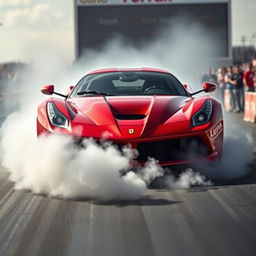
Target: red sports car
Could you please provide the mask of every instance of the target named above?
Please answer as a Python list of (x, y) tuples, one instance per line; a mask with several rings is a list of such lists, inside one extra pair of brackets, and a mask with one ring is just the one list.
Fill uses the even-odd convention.
[(136, 160), (140, 163), (146, 162), (149, 157), (157, 159), (160, 165), (165, 166), (185, 164), (201, 161), (218, 162), (222, 156), (223, 133), (223, 118), (221, 104), (210, 96), (205, 96), (194, 98), (194, 95), (200, 92), (211, 92), (216, 89), (216, 85), (208, 82), (203, 83), (203, 89), (193, 94), (188, 85), (181, 84), (177, 78), (168, 71), (156, 69), (143, 68), (141, 69), (109, 69), (93, 71), (87, 74), (74, 86), (70, 86), (69, 93), (65, 95), (55, 92), (53, 84), (44, 86), (41, 91), (45, 94), (50, 95), (54, 94), (64, 97), (60, 98), (51, 97), (38, 106), (37, 131), (38, 136), (44, 133), (52, 133), (56, 132), (69, 135), (79, 139), (92, 138), (99, 140), (106, 138), (119, 146), (130, 144), (131, 148), (136, 148), (139, 154)]

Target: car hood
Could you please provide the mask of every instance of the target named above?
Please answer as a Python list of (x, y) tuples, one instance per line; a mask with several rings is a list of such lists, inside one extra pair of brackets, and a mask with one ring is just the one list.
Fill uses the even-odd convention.
[(169, 119), (183, 108), (191, 99), (191, 98), (180, 96), (117, 96), (101, 97), (81, 97), (68, 100), (69, 103), (81, 113), (87, 117), (93, 122), (98, 125), (120, 124), (121, 125), (132, 123), (137, 123), (138, 125), (155, 124), (163, 124)]

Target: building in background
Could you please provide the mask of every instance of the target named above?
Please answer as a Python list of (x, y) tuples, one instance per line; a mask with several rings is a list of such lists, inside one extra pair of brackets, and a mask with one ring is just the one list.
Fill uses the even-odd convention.
[(139, 48), (153, 40), (162, 29), (167, 26), (171, 33), (172, 28), (176, 26), (177, 20), (192, 23), (200, 24), (212, 39), (217, 47), (212, 58), (223, 65), (231, 63), (232, 56), (231, 43), (231, 5), (230, 0), (74, 0), (75, 6), (75, 34), (76, 58), (79, 58), (85, 50), (92, 49), (97, 50), (102, 48), (107, 41), (117, 36), (121, 36), (132, 45)]

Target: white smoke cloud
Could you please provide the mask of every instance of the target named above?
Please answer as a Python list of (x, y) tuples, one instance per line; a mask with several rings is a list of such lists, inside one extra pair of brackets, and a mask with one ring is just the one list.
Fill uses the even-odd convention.
[(210, 181), (209, 180), (207, 181), (205, 176), (197, 172), (195, 172), (191, 169), (187, 169), (183, 172), (182, 172), (178, 178), (176, 178), (172, 175), (167, 176), (166, 179), (165, 184), (171, 189), (186, 189), (191, 187), (192, 186), (209, 186), (214, 184)]
[[(15, 189), (28, 189), (36, 193), (42, 193), (51, 196), (55, 196), (67, 198), (76, 198), (80, 197), (97, 199), (101, 200), (124, 199), (136, 199), (140, 198), (146, 193), (147, 187), (155, 178), (163, 176), (164, 171), (157, 163), (154, 159), (150, 159), (144, 167), (135, 172), (130, 169), (130, 163), (135, 154), (130, 148), (125, 148), (121, 153), (112, 145), (99, 146), (92, 140), (84, 140), (85, 148), (79, 148), (75, 146), (71, 138), (58, 135), (36, 138), (36, 110), (37, 106), (45, 97), (39, 91), (41, 85), (47, 84), (49, 80), (56, 84), (71, 84), (71, 80), (75, 79), (78, 80), (81, 75), (81, 66), (74, 68), (68, 78), (62, 74), (69, 74), (70, 65), (65, 65), (60, 59), (51, 57), (51, 62), (49, 62), (50, 56), (46, 56), (39, 56), (27, 71), (21, 84), (20, 108), (15, 112), (9, 115), (5, 121), (1, 129), (1, 141), (2, 165), (7, 169), (10, 174), (10, 178), (15, 184)], [(56, 90), (65, 91), (64, 87)], [(42, 67), (48, 67), (42, 70)], [(175, 184), (174, 178), (172, 183)]]
[(102, 147), (92, 140), (84, 140), (84, 148), (76, 146), (70, 137), (60, 135), (44, 136), (37, 139), (35, 135), (35, 129), (33, 129), (35, 117), (29, 111), (12, 113), (7, 119), (2, 127), (3, 137), (1, 142), (3, 153), (3, 160), (2, 164), (7, 168), (10, 173), (10, 179), (15, 182), (15, 189), (29, 189), (36, 193), (43, 193), (48, 195), (69, 198), (74, 198), (81, 197), (105, 200), (118, 199), (137, 199), (142, 197), (146, 191), (147, 185), (153, 178), (163, 175), (163, 169), (158, 166), (154, 161), (150, 161), (138, 174), (129, 170), (133, 154), (132, 149), (127, 148), (121, 152), (110, 144), (106, 144)]
[(113, 39), (109, 41), (101, 52), (95, 51), (85, 51), (79, 63), (80, 66), (85, 66), (86, 70), (110, 67), (119, 67), (123, 68), (132, 67), (151, 67), (167, 69), (179, 78), (181, 79), (181, 82), (191, 84), (194, 89), (201, 89), (201, 83), (200, 81), (202, 70), (204, 71), (206, 67), (211, 66), (210, 56), (213, 56), (217, 48), (216, 42), (213, 43), (211, 36), (204, 28), (197, 24), (190, 24), (182, 20), (175, 20), (172, 22), (177, 23), (177, 26), (172, 26), (170, 31), (168, 27), (163, 30), (156, 36), (154, 41), (145, 45), (141, 49), (137, 49), (131, 46), (126, 40), (119, 37)]
[(251, 133), (245, 129), (242, 124), (240, 124), (230, 116), (227, 113), (224, 117), (224, 137), (223, 154), (221, 162), (218, 166), (204, 165), (199, 167), (200, 171), (204, 173), (208, 177), (214, 179), (235, 179), (243, 177), (251, 171), (249, 164), (252, 161), (254, 152), (255, 142)]
[[(64, 92), (68, 85), (74, 84), (88, 71), (95, 68), (118, 67), (132, 67), (151, 66), (157, 68), (165, 68), (180, 76), (182, 82), (188, 82), (196, 89), (201, 88), (198, 82), (201, 68), (208, 66), (207, 57), (214, 47), (204, 31), (200, 27), (180, 25), (170, 34), (166, 31), (162, 33), (159, 39), (139, 50), (128, 45), (122, 40), (114, 40), (108, 43), (102, 52), (87, 52), (81, 60), (73, 66), (67, 64), (60, 58), (52, 54), (37, 55), (36, 59), (25, 74), (20, 86), (22, 93), (20, 99), (20, 108), (7, 118), (1, 130), (2, 165), (9, 171), (11, 180), (15, 182), (15, 187), (19, 189), (24, 188), (29, 189), (36, 193), (44, 193), (49, 195), (70, 198), (78, 197), (93, 198), (104, 200), (119, 199), (139, 199), (145, 194), (148, 184), (156, 178), (163, 176), (163, 170), (153, 159), (149, 160), (145, 167), (135, 172), (128, 169), (134, 153), (128, 147), (121, 153), (111, 145), (99, 146), (91, 140), (84, 140), (85, 147), (78, 149), (72, 142), (71, 138), (58, 135), (36, 138), (36, 106), (46, 97), (40, 94), (40, 87), (45, 84), (56, 84), (56, 91)], [(180, 177), (168, 176), (167, 183), (170, 189), (185, 188), (196, 185), (211, 185), (200, 173), (195, 173), (190, 169), (182, 173)], [(233, 137), (226, 136), (225, 143), (229, 153), (241, 144), (241, 138), (236, 138), (235, 132)], [(237, 158), (242, 165), (239, 170), (244, 170), (244, 166), (250, 159), (250, 154), (243, 155), (237, 152)], [(224, 160), (229, 159), (230, 155), (226, 155), (224, 151)], [(224, 177), (227, 170), (219, 173)], [(249, 144), (245, 144), (245, 150)]]
[[(103, 145), (98, 145), (94, 140), (88, 139), (83, 141), (84, 148), (76, 145), (71, 137), (60, 135), (43, 136), (37, 139), (33, 127), (35, 116), (31, 115), (31, 111), (26, 111), (22, 112), (17, 112), (9, 115), (2, 128), (2, 139), (1, 144), (3, 155), (2, 165), (10, 172), (10, 178), (15, 184), (15, 189), (28, 189), (36, 193), (42, 193), (51, 196), (56, 196), (66, 198), (84, 198), (106, 200), (131, 200), (138, 199), (144, 196), (148, 185), (157, 178), (164, 176), (164, 169), (160, 167), (154, 159), (150, 159), (143, 168), (137, 169), (136, 172), (130, 170), (130, 164), (136, 154), (128, 147), (121, 152), (108, 142)], [(183, 172), (179, 178), (169, 175), (162, 185), (171, 189), (185, 189), (195, 185), (200, 185), (207, 186), (213, 184), (209, 181), (205, 181), (205, 177), (188, 169)]]

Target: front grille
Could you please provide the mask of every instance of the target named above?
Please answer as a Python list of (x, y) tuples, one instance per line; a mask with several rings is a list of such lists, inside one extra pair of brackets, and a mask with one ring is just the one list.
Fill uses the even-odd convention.
[(139, 161), (146, 161), (149, 157), (157, 159), (161, 162), (174, 161), (182, 161), (189, 160), (201, 157), (205, 157), (209, 155), (209, 151), (207, 147), (203, 141), (200, 137), (193, 137), (193, 138), (171, 139), (173, 140), (162, 141), (150, 142), (140, 143), (137, 148), (139, 155), (137, 159)]
[(138, 120), (143, 119), (147, 116), (145, 115), (115, 115), (115, 118), (121, 120)]
[[(161, 162), (174, 162), (190, 160), (202, 157), (207, 157), (211, 153), (203, 141), (201, 137), (192, 137), (188, 138), (182, 138), (169, 140), (150, 142), (139, 143), (136, 149), (139, 154), (136, 160), (142, 162), (146, 162), (149, 158), (153, 158)], [(74, 138), (75, 144), (80, 147), (84, 147), (82, 138)], [(112, 143), (115, 147), (121, 151), (126, 144), (114, 142)], [(99, 145), (105, 147), (103, 141), (96, 140), (95, 142)]]

